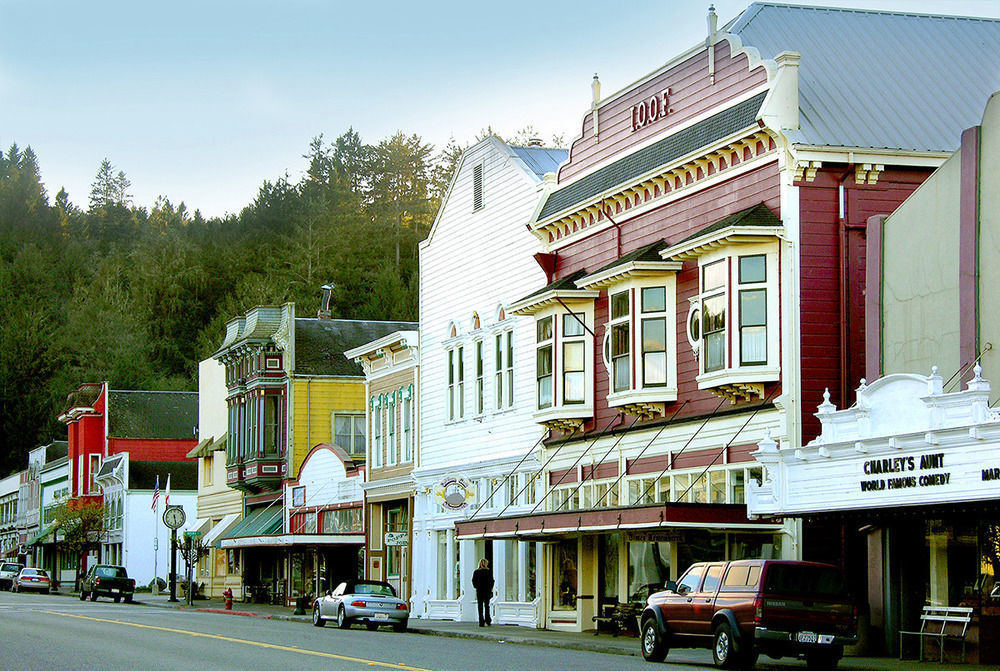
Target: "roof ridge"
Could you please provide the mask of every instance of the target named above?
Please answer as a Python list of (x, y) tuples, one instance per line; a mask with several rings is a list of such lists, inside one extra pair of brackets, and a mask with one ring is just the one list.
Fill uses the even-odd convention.
[[(760, 2), (754, 2), (748, 9), (753, 6), (810, 10), (879, 15), (908, 16), (919, 17), (1000, 22), (1000, 18), (965, 15), (939, 14), (927, 12), (894, 10), (868, 8), (840, 7), (821, 5), (810, 5), (799, 3), (785, 3), (765, 0)], [(754, 14), (744, 25), (748, 25), (758, 14)]]

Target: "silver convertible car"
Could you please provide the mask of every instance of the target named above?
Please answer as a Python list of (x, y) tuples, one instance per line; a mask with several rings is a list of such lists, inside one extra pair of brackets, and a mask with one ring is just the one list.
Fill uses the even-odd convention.
[(356, 622), (363, 622), (370, 631), (384, 625), (391, 625), (396, 632), (406, 631), (409, 612), (408, 604), (398, 597), (390, 584), (381, 581), (355, 580), (341, 583), (336, 589), (315, 600), (313, 608), (312, 619), (314, 626), (323, 627), (328, 619), (334, 620), (339, 628), (346, 629)]

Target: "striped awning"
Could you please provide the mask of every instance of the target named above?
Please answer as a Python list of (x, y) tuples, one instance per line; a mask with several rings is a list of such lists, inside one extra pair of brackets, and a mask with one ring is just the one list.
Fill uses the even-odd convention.
[(226, 541), (279, 534), (282, 530), (283, 524), (283, 508), (279, 505), (273, 505), (268, 507), (261, 508), (248, 513), (244, 519), (218, 540), (217, 547), (226, 547)]

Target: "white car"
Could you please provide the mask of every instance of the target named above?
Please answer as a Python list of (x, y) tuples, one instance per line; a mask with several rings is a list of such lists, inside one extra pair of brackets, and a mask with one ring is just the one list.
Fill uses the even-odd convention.
[(51, 589), (51, 583), (49, 575), (45, 570), (37, 568), (22, 568), (13, 583), (12, 591), (18, 592), (27, 591), (39, 591), (43, 593), (50, 593)]
[(17, 563), (5, 562), (0, 564), (0, 589), (12, 589), (14, 580), (24, 566)]
[(333, 591), (315, 600), (312, 616), (314, 626), (323, 627), (327, 619), (333, 619), (339, 628), (346, 629), (356, 622), (363, 622), (369, 630), (374, 630), (383, 625), (388, 625), (398, 632), (406, 631), (409, 613), (408, 604), (398, 597), (390, 584), (381, 581), (353, 580), (342, 583)]

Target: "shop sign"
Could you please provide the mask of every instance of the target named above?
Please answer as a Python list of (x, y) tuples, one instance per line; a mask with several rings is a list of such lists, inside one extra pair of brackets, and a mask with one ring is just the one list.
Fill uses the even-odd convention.
[(628, 542), (679, 542), (682, 538), (682, 534), (680, 530), (669, 530), (665, 531), (631, 532), (628, 535)]
[(922, 487), (933, 487), (949, 485), (953, 479), (950, 471), (942, 471), (945, 467), (945, 453), (938, 453), (866, 460), (861, 467), (866, 476), (882, 475), (886, 477), (861, 479), (860, 492), (876, 492), (886, 490), (897, 490)]
[(434, 487), (433, 494), (441, 506), (449, 510), (458, 511), (468, 506), (475, 497), (475, 491), (471, 482), (459, 477), (448, 477)]
[(669, 97), (672, 91), (668, 88), (661, 92), (632, 106), (631, 111), (631, 128), (634, 132), (666, 117), (673, 111), (670, 107)]
[(408, 532), (386, 532), (384, 535), (384, 542), (386, 546), (406, 546), (408, 543)]

